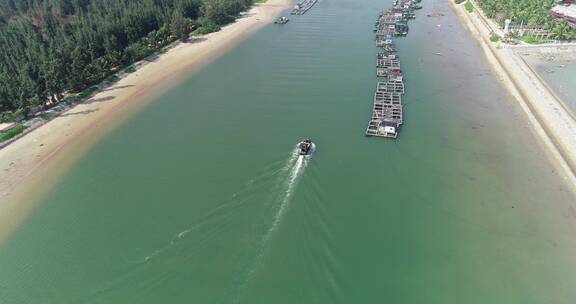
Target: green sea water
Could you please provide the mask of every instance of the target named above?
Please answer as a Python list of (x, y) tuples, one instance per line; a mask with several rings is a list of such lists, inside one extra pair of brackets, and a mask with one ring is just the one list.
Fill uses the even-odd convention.
[[(576, 299), (576, 234), (574, 196), (533, 136), (524, 116), (490, 71), (477, 44), (462, 27), (444, 0), (424, 0), (407, 38), (397, 40), (408, 90), (405, 96), (405, 123), (396, 141), (363, 136), (371, 111), (372, 94), (375, 88), (375, 52), (372, 27), (379, 10), (391, 6), (391, 1), (363, 0), (322, 0), (304, 16), (293, 17), (286, 26), (268, 25), (244, 43), (131, 117), (89, 151), (37, 206), (0, 247), (0, 304), (134, 303), (431, 303), (508, 304), (574, 303)], [(295, 143), (306, 136), (315, 139), (318, 148), (310, 159), (301, 159), (293, 155)], [(430, 12), (443, 12), (443, 18), (425, 17)]]

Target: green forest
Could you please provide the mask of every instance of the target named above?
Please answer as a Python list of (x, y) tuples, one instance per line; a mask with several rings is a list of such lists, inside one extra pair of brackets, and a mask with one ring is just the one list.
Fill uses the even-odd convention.
[(177, 39), (186, 39), (193, 30), (195, 34), (202, 34), (218, 30), (221, 25), (231, 22), (244, 10), (251, 5), (253, 0), (0, 0), (0, 111), (5, 117), (16, 112), (26, 114), (33, 108), (45, 108), (58, 103), (72, 93), (85, 91), (133, 63), (155, 53)]
[(511, 19), (513, 24), (536, 25), (544, 25), (552, 34), (552, 38), (560, 40), (573, 39), (576, 35), (576, 31), (572, 28), (564, 21), (557, 21), (551, 16), (549, 11), (556, 3), (552, 0), (478, 0), (477, 2), (488, 17), (494, 19), (503, 24), (505, 19)]

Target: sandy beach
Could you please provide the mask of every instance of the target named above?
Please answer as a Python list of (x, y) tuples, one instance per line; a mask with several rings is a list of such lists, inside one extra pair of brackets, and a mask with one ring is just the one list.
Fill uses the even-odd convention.
[(243, 15), (234, 23), (224, 27), (218, 32), (194, 39), (190, 42), (180, 43), (166, 53), (143, 64), (136, 72), (129, 74), (113, 85), (100, 91), (87, 101), (73, 108), (0, 150), (0, 241), (24, 217), (33, 206), (34, 199), (50, 188), (67, 169), (87, 151), (100, 138), (134, 112), (171, 87), (177, 84), (238, 44), (251, 34), (272, 21), (275, 16), (290, 4), (291, 0), (269, 0), (264, 3), (256, 5)]
[(479, 42), (492, 68), (509, 92), (519, 103), (535, 132), (552, 160), (567, 181), (574, 187), (576, 186), (576, 120), (574, 116), (558, 97), (526, 62), (520, 55), (527, 47), (510, 46), (502, 43), (493, 43), (488, 40), (492, 31), (502, 34), (496, 25), (482, 14), (474, 3), (474, 11), (468, 14), (463, 5), (456, 5), (453, 1), (449, 1), (461, 21)]

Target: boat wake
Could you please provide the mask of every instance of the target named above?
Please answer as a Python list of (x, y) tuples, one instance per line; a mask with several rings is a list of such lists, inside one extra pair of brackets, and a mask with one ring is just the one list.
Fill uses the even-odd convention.
[(255, 251), (250, 260), (244, 268), (236, 282), (231, 303), (240, 303), (240, 293), (250, 280), (259, 267), (274, 233), (280, 226), (283, 216), (287, 209), (298, 182), (309, 162), (310, 155), (299, 155), (299, 151), (297, 148), (286, 163), (285, 170), (286, 176), (281, 182), (280, 191), (274, 202), (273, 216), (269, 226), (262, 235), (255, 247)]
[[(151, 263), (155, 260), (164, 261), (172, 256), (182, 244), (189, 244), (194, 241), (196, 249), (203, 247), (205, 243), (216, 235), (234, 228), (233, 224), (237, 219), (239, 214), (244, 214), (253, 208), (262, 212), (262, 220), (256, 223), (255, 230), (248, 232), (252, 237), (252, 245), (249, 250), (245, 252), (243, 262), (236, 268), (237, 274), (233, 276), (230, 287), (224, 295), (225, 303), (239, 303), (241, 294), (260, 266), (276, 231), (280, 228), (284, 216), (289, 207), (299, 181), (310, 161), (311, 155), (300, 155), (298, 147), (286, 158), (278, 160), (263, 168), (263, 173), (251, 179), (239, 190), (213, 208), (202, 215), (187, 227), (174, 234), (164, 245), (150, 252), (144, 257), (134, 262), (140, 264)], [(267, 193), (264, 197), (260, 195)], [(193, 253), (186, 251), (189, 255)]]
[(211, 226), (222, 226), (227, 219), (231, 217), (233, 212), (253, 201), (253, 193), (262, 190), (260, 189), (270, 187), (270, 182), (276, 180), (275, 177), (284, 175), (287, 169), (282, 164), (285, 160), (281, 160), (271, 164), (265, 168), (263, 173), (258, 176), (253, 178), (246, 182), (240, 190), (235, 192), (227, 199), (218, 203), (216, 207), (208, 211), (189, 226), (175, 234), (164, 246), (155, 250), (136, 263), (141, 262), (148, 262), (162, 254), (192, 233), (200, 230), (204, 230)]
[(281, 196), (280, 203), (274, 215), (273, 222), (269, 230), (265, 235), (264, 240), (267, 240), (272, 233), (277, 229), (281, 221), (283, 215), (292, 195), (299, 176), (300, 176), (308, 162), (308, 157), (305, 155), (295, 155), (292, 160), (289, 164), (289, 174), (287, 179), (283, 188), (283, 193)]

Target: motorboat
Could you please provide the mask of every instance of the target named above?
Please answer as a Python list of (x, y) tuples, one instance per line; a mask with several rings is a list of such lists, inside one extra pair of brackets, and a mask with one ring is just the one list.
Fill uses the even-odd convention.
[(287, 17), (283, 16), (279, 18), (273, 23), (278, 24), (285, 24), (290, 20)]
[(299, 155), (310, 155), (313, 151), (314, 143), (310, 140), (312, 139), (306, 139), (304, 140), (298, 144), (298, 151)]

